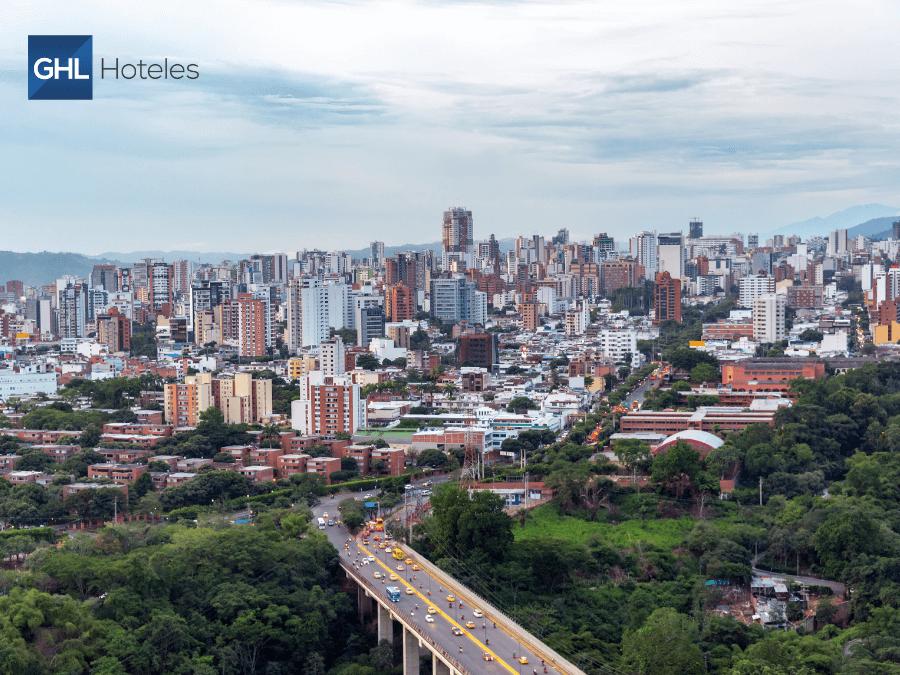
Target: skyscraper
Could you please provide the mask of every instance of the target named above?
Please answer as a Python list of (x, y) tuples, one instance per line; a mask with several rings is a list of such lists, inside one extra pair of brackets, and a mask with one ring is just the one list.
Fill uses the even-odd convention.
[(689, 221), (689, 237), (692, 239), (698, 239), (703, 237), (703, 222), (697, 219)]
[(654, 293), (655, 325), (667, 321), (674, 321), (680, 323), (682, 319), (681, 314), (681, 280), (672, 276), (669, 272), (662, 272), (656, 274), (655, 281)]
[(630, 238), (629, 242), (630, 252), (631, 256), (636, 259), (643, 268), (648, 279), (653, 279), (658, 269), (657, 258), (657, 236), (655, 232), (643, 231)]
[(373, 338), (385, 337), (385, 320), (384, 309), (379, 305), (367, 305), (359, 308), (357, 315), (357, 342), (358, 346), (367, 348)]
[(462, 207), (453, 207), (443, 213), (442, 238), (443, 249), (444, 253), (460, 253), (467, 254), (472, 251), (474, 241), (473, 237), (474, 231), (472, 212)]
[(385, 244), (381, 241), (373, 241), (370, 245), (372, 265), (377, 268), (380, 268), (384, 266), (385, 254)]
[(658, 235), (658, 265), (657, 269), (659, 273), (667, 272), (674, 277), (681, 279), (684, 275), (684, 255), (683, 238), (681, 233), (668, 233)]
[(288, 349), (295, 354), (304, 347), (317, 346), (329, 335), (328, 295), (320, 280), (313, 277), (301, 277), (293, 280), (288, 289), (287, 315)]

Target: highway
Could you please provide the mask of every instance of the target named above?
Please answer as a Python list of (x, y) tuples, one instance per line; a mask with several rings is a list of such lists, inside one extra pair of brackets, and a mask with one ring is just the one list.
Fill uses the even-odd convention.
[[(370, 592), (382, 601), (386, 600), (385, 586), (397, 586), (401, 591), (400, 602), (388, 603), (395, 614), (401, 615), (422, 639), (449, 657), (459, 671), (471, 673), (554, 674), (581, 673), (574, 665), (555, 666), (552, 662), (563, 663), (562, 658), (552, 653), (535, 638), (496, 611), (481, 604), (468, 589), (448, 577), (405, 545), (399, 544), (406, 556), (421, 568), (417, 571), (403, 563), (403, 571), (396, 569), (402, 562), (394, 559), (372, 539), (368, 547), (358, 538), (353, 538), (344, 526), (327, 526), (324, 533), (339, 552), (342, 566), (365, 583)], [(338, 504), (349, 495), (343, 494), (324, 499), (313, 509), (314, 517), (339, 517)], [(434, 607), (433, 622), (428, 622), (426, 609)], [(484, 616), (479, 619), (472, 614), (474, 609), (482, 609)], [(371, 556), (375, 563), (362, 564), (362, 560)], [(456, 598), (451, 604), (446, 597), (451, 594)], [(465, 624), (471, 620), (475, 628), (467, 628)], [(453, 627), (461, 631), (461, 635), (453, 635)], [(381, 580), (374, 577), (376, 571), (384, 576)], [(399, 577), (393, 581), (389, 578), (392, 573)], [(528, 664), (518, 662), (523, 655)], [(492, 659), (486, 662), (485, 653)]]

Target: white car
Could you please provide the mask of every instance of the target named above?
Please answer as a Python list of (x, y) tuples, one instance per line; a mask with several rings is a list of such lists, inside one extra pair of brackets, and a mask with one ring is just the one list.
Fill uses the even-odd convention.
[(475, 608), (477, 609), (473, 609), (473, 615), (477, 618), (481, 618), (484, 616), (483, 612), (479, 609)]
[(427, 614), (425, 617), (426, 622), (430, 623), (434, 623), (435, 621), (434, 617), (430, 614)]
[(375, 561), (375, 557), (373, 556), (368, 556), (367, 559), (370, 563), (374, 563)]
[(375, 571), (372, 576), (376, 579), (382, 579), (384, 575), (380, 572), (379, 571)]

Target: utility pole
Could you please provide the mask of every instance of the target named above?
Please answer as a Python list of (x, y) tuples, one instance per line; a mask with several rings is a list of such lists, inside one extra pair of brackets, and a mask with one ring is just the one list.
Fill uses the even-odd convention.
[(117, 496), (114, 496), (114, 523), (117, 523)]
[(761, 475), (759, 478), (759, 505), (762, 506), (763, 504), (763, 479)]

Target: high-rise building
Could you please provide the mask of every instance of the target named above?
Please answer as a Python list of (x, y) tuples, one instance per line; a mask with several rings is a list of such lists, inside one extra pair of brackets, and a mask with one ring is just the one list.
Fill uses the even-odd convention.
[(684, 276), (684, 253), (683, 238), (681, 233), (669, 233), (665, 234), (660, 234), (657, 239), (658, 251), (658, 273), (667, 272), (672, 276), (679, 279)]
[(302, 277), (293, 280), (288, 290), (287, 315), (288, 348), (294, 354), (304, 347), (318, 346), (329, 334), (329, 319), (328, 292), (317, 277)]
[(77, 338), (86, 336), (87, 308), (87, 288), (83, 282), (67, 281), (58, 291), (58, 330), (61, 338)]
[(113, 292), (118, 291), (118, 271), (116, 265), (112, 264), (97, 264), (92, 268), (90, 284), (92, 288), (101, 288)]
[(643, 275), (643, 269), (636, 260), (629, 258), (619, 258), (621, 259), (607, 260), (603, 261), (600, 266), (601, 287), (602, 293), (608, 296), (622, 288), (639, 286)]
[(540, 327), (539, 308), (539, 303), (533, 300), (526, 300), (519, 304), (518, 311), (522, 318), (522, 329), (527, 332), (534, 332)]
[(148, 298), (148, 304), (153, 310), (165, 313), (171, 311), (174, 293), (173, 267), (163, 262), (153, 262), (146, 266)]
[(370, 243), (371, 259), (372, 265), (377, 268), (380, 268), (384, 266), (385, 256), (385, 244), (381, 241), (374, 241)]
[(682, 319), (681, 306), (681, 279), (673, 277), (669, 272), (661, 272), (656, 275), (653, 295), (655, 315), (654, 323), (658, 324), (668, 321), (674, 321), (680, 323)]
[(238, 323), (238, 340), (239, 356), (244, 357), (257, 357), (266, 355), (266, 344), (267, 326), (269, 319), (269, 311), (267, 303), (248, 293), (238, 294), (237, 300), (232, 302), (237, 305)]
[(657, 236), (655, 232), (643, 231), (630, 238), (629, 243), (630, 254), (643, 268), (648, 279), (654, 279), (658, 268)]
[(827, 246), (827, 255), (832, 256), (838, 256), (843, 255), (849, 252), (848, 229), (838, 229), (833, 231), (829, 234)]
[(10, 280), (5, 283), (7, 293), (12, 295), (16, 298), (21, 298), (24, 294), (24, 282), (20, 280)]
[(118, 309), (112, 307), (107, 314), (97, 316), (97, 332), (98, 342), (107, 346), (109, 352), (126, 352), (130, 351), (131, 329), (131, 321), (125, 316), (120, 313)]
[(770, 294), (775, 292), (775, 281), (774, 277), (766, 275), (753, 275), (742, 277), (739, 282), (739, 305), (746, 308), (752, 308), (755, 300), (762, 295)]
[(785, 320), (786, 298), (783, 294), (770, 293), (758, 297), (754, 300), (752, 308), (753, 332), (755, 341), (763, 343), (773, 343), (784, 339), (786, 334)]
[(614, 238), (604, 232), (597, 234), (594, 238), (593, 245), (599, 259), (605, 259), (615, 252), (615, 245)]
[(689, 221), (689, 239), (699, 239), (703, 237), (703, 222), (697, 219)]
[(372, 339), (377, 338), (384, 337), (385, 333), (385, 321), (384, 308), (379, 305), (367, 305), (359, 308), (357, 314), (356, 328), (357, 332), (357, 346), (368, 348)]
[(487, 313), (487, 301), (486, 294), (477, 290), (477, 285), (461, 276), (456, 276), (449, 278), (436, 278), (431, 280), (431, 313), (433, 317), (442, 321), (452, 323), (464, 320), (474, 324), (485, 325)]
[(473, 237), (474, 231), (472, 212), (462, 207), (454, 207), (444, 212), (442, 228), (442, 244), (444, 253), (461, 253), (466, 254), (472, 251), (474, 239)]
[(747, 245), (748, 249), (755, 249), (759, 247), (759, 234), (749, 234), (747, 240)]
[(333, 438), (338, 434), (352, 434), (365, 425), (365, 399), (361, 398), (359, 385), (353, 383), (349, 376), (327, 376), (321, 371), (314, 371), (300, 378), (300, 398), (291, 402), (292, 427), (304, 435), (318, 435), (328, 439)]
[(345, 349), (343, 341), (339, 334), (333, 337), (320, 343), (320, 352), (319, 356), (320, 370), (327, 376), (334, 376), (343, 374), (345, 371)]
[(900, 220), (892, 222), (892, 238), (895, 240), (900, 240)]
[(462, 366), (470, 366), (479, 367), (491, 370), (498, 359), (497, 337), (494, 333), (482, 332), (465, 332), (459, 338), (457, 357), (458, 363)]
[(388, 320), (392, 322), (398, 322), (406, 320), (411, 320), (415, 314), (415, 305), (412, 292), (409, 287), (403, 284), (396, 284), (385, 289), (385, 313)]

